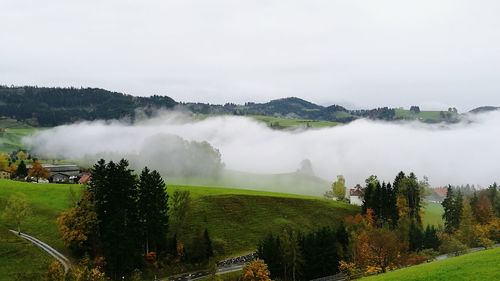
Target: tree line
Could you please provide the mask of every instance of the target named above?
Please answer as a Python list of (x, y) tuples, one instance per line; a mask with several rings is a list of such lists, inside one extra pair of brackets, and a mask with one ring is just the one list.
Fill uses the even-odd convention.
[(331, 228), (327, 227), (306, 233), (291, 231), (293, 230), (286, 230), (279, 234), (269, 234), (260, 242), (257, 252), (257, 256), (261, 259), (266, 262), (270, 273), (270, 277), (274, 280), (309, 280), (325, 276), (332, 275), (337, 272), (338, 265), (341, 260), (346, 258), (348, 253), (349, 237), (343, 224), (335, 228)]
[[(467, 196), (463, 196), (460, 191), (449, 187), (446, 199), (443, 201), (444, 213), (444, 226), (424, 225), (422, 217), (425, 205), (424, 196), (429, 186), (427, 179), (419, 180), (414, 173), (407, 174), (400, 172), (391, 183), (382, 182), (374, 175), (366, 179), (362, 206), (359, 214), (347, 217), (344, 224), (335, 229), (321, 229), (305, 234), (288, 231), (278, 235), (269, 234), (259, 243), (258, 256), (266, 265), (272, 279), (289, 280), (308, 280), (341, 272), (348, 276), (358, 277), (363, 275), (384, 272), (398, 268), (427, 261), (440, 254), (458, 254), (470, 247), (482, 246), (487, 247), (500, 242), (500, 193), (496, 184)], [(339, 176), (333, 184), (330, 194), (343, 198), (344, 177)]]
[(206, 263), (213, 255), (212, 244), (207, 229), (194, 238), (187, 247), (178, 237), (186, 223), (186, 215), (189, 209), (189, 191), (175, 191), (171, 199), (168, 195), (164, 181), (158, 172), (145, 167), (137, 177), (128, 166), (128, 162), (123, 159), (117, 163), (101, 159), (91, 169), (92, 178), (89, 185), (85, 187), (80, 198), (74, 207), (62, 213), (58, 219), (58, 226), (63, 239), (76, 258), (82, 259), (89, 258), (86, 264), (92, 268), (100, 269), (110, 278), (117, 280), (124, 276), (131, 276), (134, 272), (155, 271), (164, 264), (170, 262), (179, 262)]

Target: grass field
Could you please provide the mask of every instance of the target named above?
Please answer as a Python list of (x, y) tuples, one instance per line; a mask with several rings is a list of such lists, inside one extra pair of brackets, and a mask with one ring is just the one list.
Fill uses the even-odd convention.
[(3, 130), (5, 131), (0, 132), (0, 152), (10, 152), (19, 149), (24, 149), (26, 148), (22, 143), (21, 139), (32, 134), (37, 130), (33, 128), (7, 128)]
[[(192, 198), (192, 207), (187, 219), (189, 227), (186, 232), (192, 234), (207, 228), (214, 242), (219, 247), (218, 256), (229, 256), (254, 250), (259, 240), (268, 232), (280, 232), (285, 227), (294, 228), (304, 230), (316, 228), (321, 226), (334, 225), (346, 216), (356, 212), (359, 208), (343, 203), (329, 201), (316, 197), (239, 189), (169, 185), (167, 189), (170, 194), (177, 190), (190, 190)], [(11, 194), (18, 192), (26, 194), (30, 200), (34, 211), (34, 216), (23, 224), (22, 229), (29, 234), (33, 235), (63, 252), (67, 252), (57, 230), (56, 219), (59, 214), (70, 206), (69, 187), (78, 188), (78, 185), (42, 184), (28, 183), (5, 180), (0, 180), (0, 211), (4, 210), (4, 205)], [(0, 218), (0, 226), (14, 227), (13, 223)]]
[[(396, 119), (413, 120), (420, 120), (424, 122), (432, 123), (436, 123), (440, 122), (447, 121), (447, 119), (442, 117), (441, 115), (441, 111), (422, 111), (418, 113), (411, 112), (410, 110), (400, 108), (396, 108), (395, 111), (396, 115)], [(455, 113), (452, 117), (456, 117)], [(445, 113), (447, 112), (446, 110)]]
[(442, 215), (444, 211), (442, 205), (437, 203), (435, 203), (427, 202), (425, 206), (423, 220), (424, 227), (426, 224), (437, 226), (445, 224), (442, 218)]
[(332, 127), (341, 124), (337, 122), (327, 121), (310, 120), (302, 119), (282, 118), (270, 116), (264, 116), (258, 115), (250, 117), (259, 121), (264, 122), (269, 126), (273, 125), (274, 127), (286, 129), (297, 128), (304, 128), (308, 127), (315, 128)]
[[(57, 228), (56, 219), (62, 211), (70, 207), (69, 185), (59, 184), (45, 184), (27, 183), (8, 180), (0, 180), (0, 211), (2, 213), (9, 196), (17, 192), (24, 193), (30, 201), (33, 211), (33, 216), (23, 223), (21, 227), (23, 232), (33, 235), (57, 249), (64, 252), (65, 248), (63, 243), (60, 238)], [(0, 225), (6, 226), (10, 228), (16, 227), (13, 223), (6, 220), (0, 215)], [(73, 188), (79, 188), (79, 185), (73, 185)]]
[(485, 281), (488, 280), (500, 280), (500, 248), (493, 249), (482, 251), (431, 263), (419, 265), (404, 269), (402, 269), (372, 277), (361, 279), (368, 281), (388, 281), (405, 280), (409, 281), (414, 280), (424, 281), (439, 280), (451, 280), (455, 281), (464, 280), (470, 281), (477, 280)]
[(0, 226), (0, 281), (24, 280), (19, 278), (23, 275), (22, 274), (30, 276), (39, 276), (46, 271), (51, 260), (47, 255), (34, 245), (24, 240), (17, 237), (11, 233), (4, 227)]

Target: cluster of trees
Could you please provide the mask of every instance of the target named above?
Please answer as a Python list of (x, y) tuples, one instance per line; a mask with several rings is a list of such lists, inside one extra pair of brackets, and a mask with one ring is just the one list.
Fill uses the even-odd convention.
[(496, 183), (487, 188), (479, 191), (475, 191), (471, 194), (467, 195), (463, 195), (461, 189), (455, 189), (450, 186), (448, 187), (446, 197), (442, 203), (444, 210), (443, 218), (445, 222), (444, 225), (444, 233), (442, 239), (445, 247), (452, 251), (458, 252), (463, 249), (470, 247), (484, 246), (487, 247), (500, 242), (500, 192)]
[(162, 254), (167, 251), (167, 238), (166, 234), (168, 226), (168, 196), (166, 192), (165, 185), (159, 173), (155, 171), (150, 171), (147, 167), (143, 169), (138, 180), (129, 168), (126, 159), (117, 163), (101, 160), (92, 167), (92, 180), (90, 186), (84, 190), (81, 198), (76, 206), (61, 214), (58, 220), (59, 228), (63, 238), (76, 255), (81, 257), (87, 255), (101, 261), (99, 265), (104, 267), (107, 274), (115, 279), (124, 275), (128, 275), (135, 269), (141, 269), (144, 265), (144, 256), (152, 252)]
[[(19, 151), (14, 151), (8, 154), (4, 153), (0, 153), (0, 171), (5, 171), (10, 173), (12, 178), (24, 178), (28, 176), (28, 170), (25, 161), (32, 160), (31, 155), (23, 150), (17, 150)], [(35, 160), (37, 159), (32, 159)]]
[(164, 181), (158, 172), (145, 166), (138, 177), (128, 166), (128, 162), (123, 159), (116, 163), (112, 161), (108, 162), (101, 159), (91, 169), (92, 179), (89, 185), (85, 187), (75, 205), (60, 215), (57, 221), (62, 238), (77, 258), (91, 257), (91, 267), (103, 270), (111, 279), (118, 279), (122, 276), (130, 276), (134, 270), (156, 269), (161, 265), (170, 261), (175, 262), (206, 263), (213, 255), (212, 242), (207, 230), (195, 235), (186, 247), (180, 237), (186, 225), (186, 217), (190, 207), (190, 194), (186, 191), (175, 191), (169, 199)]
[(346, 258), (348, 254), (349, 236), (343, 224), (335, 229), (331, 228), (322, 228), (318, 230), (307, 233), (297, 233), (293, 231), (285, 231), (279, 235), (269, 234), (260, 242), (257, 253), (258, 257), (268, 264), (271, 279), (292, 280), (310, 280), (316, 278), (335, 274), (338, 270), (338, 265), (341, 260)]

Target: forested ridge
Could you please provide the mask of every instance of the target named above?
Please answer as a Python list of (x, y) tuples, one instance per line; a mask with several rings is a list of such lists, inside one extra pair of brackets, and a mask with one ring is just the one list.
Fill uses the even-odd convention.
[(82, 120), (113, 119), (117, 119), (125, 117), (133, 117), (137, 109), (141, 108), (146, 110), (154, 108), (173, 108), (177, 103), (172, 99), (165, 96), (137, 97), (95, 88), (44, 88), (23, 86), (25, 87), (0, 87), (0, 115), (23, 121), (36, 126), (53, 126)]
[(36, 126), (48, 127), (86, 120), (105, 120), (127, 118), (133, 120), (139, 110), (147, 115), (151, 115), (156, 109), (183, 109), (197, 114), (214, 115), (272, 116), (274, 117), (347, 123), (359, 118), (365, 118), (388, 121), (405, 119), (418, 120), (429, 123), (442, 122), (455, 122), (460, 119), (458, 112), (452, 107), (446, 111), (436, 112), (437, 117), (428, 118), (418, 106), (412, 106), (410, 110), (397, 109), (386, 107), (364, 110), (349, 110), (339, 105), (321, 106), (296, 97), (278, 99), (265, 103), (248, 102), (244, 104), (227, 103), (223, 105), (192, 102), (178, 102), (168, 96), (154, 95), (147, 97), (139, 97), (97, 88), (73, 88), (22, 86), (0, 86), (0, 116), (10, 118)]

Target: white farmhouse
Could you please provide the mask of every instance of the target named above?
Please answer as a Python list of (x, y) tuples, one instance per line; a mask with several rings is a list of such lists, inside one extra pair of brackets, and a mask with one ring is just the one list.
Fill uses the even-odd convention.
[(354, 205), (361, 206), (363, 202), (364, 190), (359, 184), (355, 186), (355, 188), (349, 190), (349, 196), (350, 204)]

